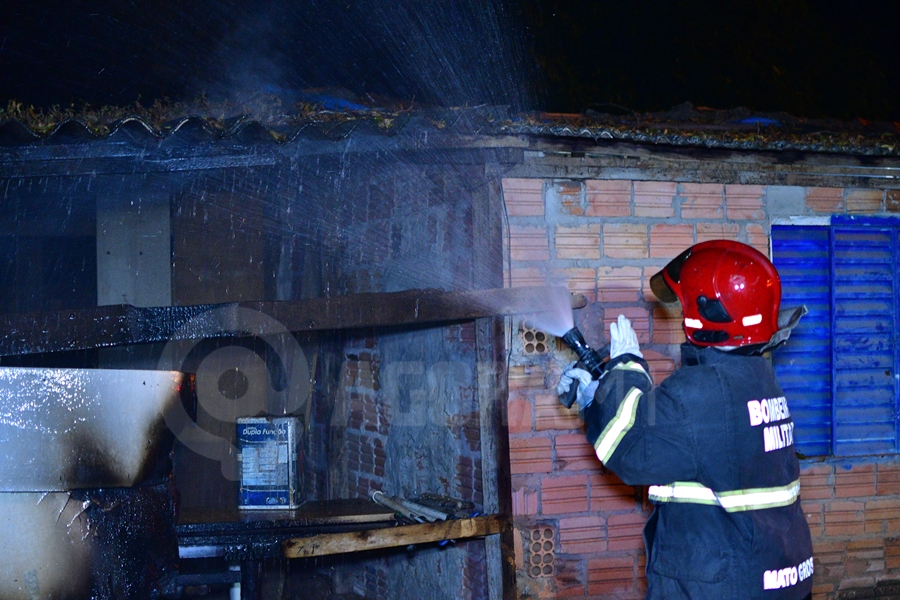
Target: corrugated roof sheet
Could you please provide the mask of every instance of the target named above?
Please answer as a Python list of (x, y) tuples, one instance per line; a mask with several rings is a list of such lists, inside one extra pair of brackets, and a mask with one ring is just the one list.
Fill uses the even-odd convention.
[(324, 111), (285, 112), (260, 119), (249, 113), (227, 118), (215, 118), (201, 114), (170, 119), (163, 121), (136, 114), (106, 121), (101, 117), (74, 116), (55, 122), (36, 119), (8, 119), (0, 124), (0, 146), (11, 147), (33, 145), (84, 143), (96, 140), (127, 141), (142, 145), (167, 140), (189, 145), (227, 141), (239, 144), (289, 144), (300, 139), (307, 141), (338, 141), (355, 134), (374, 136), (410, 136), (442, 133), (459, 135), (536, 137), (562, 140), (580, 138), (600, 143), (615, 141), (657, 146), (713, 148), (747, 151), (789, 151), (876, 156), (900, 156), (900, 123), (875, 123), (862, 120), (850, 122), (804, 119), (782, 114), (758, 114), (742, 109), (726, 111), (694, 108), (688, 104), (663, 113), (603, 114), (589, 111), (581, 115), (537, 113), (513, 116), (503, 107), (479, 107), (444, 109)]
[(797, 118), (783, 113), (771, 114), (754, 113), (742, 108), (731, 110), (696, 109), (688, 103), (667, 112), (620, 115), (603, 114), (589, 111), (583, 115), (536, 115), (502, 126), (505, 132), (523, 135), (538, 135), (562, 138), (588, 138), (599, 141), (614, 140), (633, 143), (685, 147), (717, 148), (750, 151), (791, 151), (879, 156), (900, 156), (900, 123), (869, 122), (861, 119), (849, 122), (833, 120)]

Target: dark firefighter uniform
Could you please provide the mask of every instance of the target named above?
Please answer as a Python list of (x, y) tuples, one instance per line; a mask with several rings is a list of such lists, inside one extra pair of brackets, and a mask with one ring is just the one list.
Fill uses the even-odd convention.
[(810, 532), (799, 499), (799, 465), (793, 448), (793, 420), (768, 359), (686, 344), (682, 346), (682, 367), (653, 389), (645, 361), (627, 353), (611, 360), (593, 398), (583, 412), (588, 437), (599, 459), (628, 485), (649, 485), (648, 494), (656, 509), (644, 529), (647, 563), (648, 594), (649, 599), (803, 599), (811, 593), (813, 566)]

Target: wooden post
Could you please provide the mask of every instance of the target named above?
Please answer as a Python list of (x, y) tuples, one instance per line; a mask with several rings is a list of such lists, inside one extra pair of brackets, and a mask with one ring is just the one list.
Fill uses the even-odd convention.
[(478, 394), (480, 410), (480, 424), (484, 507), (486, 512), (500, 514), (511, 526), (499, 536), (486, 539), (486, 558), (489, 592), (489, 598), (506, 600), (515, 598), (516, 591), (514, 547), (514, 534), (511, 528), (512, 512), (508, 422), (506, 406), (508, 393), (504, 352), (505, 343), (503, 319), (495, 318), (476, 319), (476, 344), (478, 356)]
[[(485, 538), (488, 597), (492, 600), (510, 600), (516, 597), (514, 534), (512, 530), (512, 503), (509, 452), (507, 371), (505, 357), (505, 320), (497, 314), (475, 319), (477, 372), (477, 393), (479, 402), (483, 500), (485, 512), (501, 514), (511, 526), (498, 536)], [(488, 182), (483, 194), (476, 196), (473, 208), (475, 259), (474, 287), (489, 289), (503, 286), (504, 266), (503, 229), (504, 207), (502, 188), (503, 166), (489, 163), (485, 168), (485, 177)]]

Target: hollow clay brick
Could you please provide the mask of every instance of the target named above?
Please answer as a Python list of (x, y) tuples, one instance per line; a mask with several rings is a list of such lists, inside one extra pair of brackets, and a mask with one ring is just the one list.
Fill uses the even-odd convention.
[(719, 219), (724, 218), (724, 184), (698, 184), (686, 183), (681, 185), (681, 217), (687, 219)]
[(693, 226), (689, 224), (654, 224), (650, 230), (650, 258), (672, 259), (694, 244), (694, 237)]
[(523, 226), (510, 225), (509, 239), (511, 260), (532, 261), (545, 261), (550, 259), (547, 231), (543, 227)]
[(554, 233), (554, 243), (556, 251), (556, 259), (592, 259), (596, 260), (600, 258), (600, 224), (592, 224), (572, 227), (556, 226)]
[(673, 182), (635, 181), (634, 186), (634, 213), (637, 217), (660, 218), (670, 218), (675, 216), (675, 197), (677, 193), (677, 185)]
[(765, 206), (763, 201), (765, 193), (765, 186), (753, 185), (725, 185), (725, 194), (726, 218), (730, 220), (761, 220), (766, 218)]
[(552, 451), (550, 438), (540, 437), (529, 437), (525, 438), (510, 438), (510, 466), (512, 474), (538, 473), (548, 473), (552, 471)]
[(602, 229), (603, 237), (603, 255), (610, 258), (633, 259), (649, 258), (648, 237), (647, 226), (642, 224), (604, 224)]
[(588, 510), (588, 502), (586, 490), (587, 480), (587, 475), (576, 475), (572, 476), (562, 476), (544, 477), (541, 483), (541, 501), (542, 513), (546, 515), (555, 515), (585, 512)]
[(503, 197), (509, 216), (544, 216), (543, 179), (517, 178), (507, 178), (502, 180)]
[(838, 213), (843, 212), (843, 188), (832, 188), (814, 187), (806, 189), (805, 198), (805, 203), (807, 207), (816, 212), (825, 213)]
[(585, 187), (585, 196), (587, 204), (585, 215), (591, 217), (627, 217), (632, 215), (631, 202), (631, 181), (623, 180), (587, 180)]
[(628, 266), (622, 267), (600, 266), (597, 271), (597, 300), (601, 302), (636, 302), (641, 292), (642, 282), (642, 268)]

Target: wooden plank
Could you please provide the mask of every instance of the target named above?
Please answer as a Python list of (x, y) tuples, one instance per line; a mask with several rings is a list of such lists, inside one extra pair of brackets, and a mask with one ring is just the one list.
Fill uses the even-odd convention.
[[(184, 339), (203, 339), (241, 335), (263, 335), (296, 332), (449, 322), (493, 316), (546, 312), (548, 288), (539, 286), (451, 292), (439, 290), (414, 290), (289, 301), (255, 302), (148, 308), (118, 305), (88, 309), (0, 315), (0, 356), (66, 351)], [(572, 296), (573, 309), (583, 306), (584, 297)], [(253, 318), (257, 312), (272, 319)]]
[(359, 531), (346, 533), (324, 534), (287, 540), (283, 544), (283, 553), (285, 558), (302, 558), (356, 552), (448, 540), (478, 537), (497, 534), (510, 528), (510, 522), (496, 514), (466, 519), (402, 526), (391, 528)]

